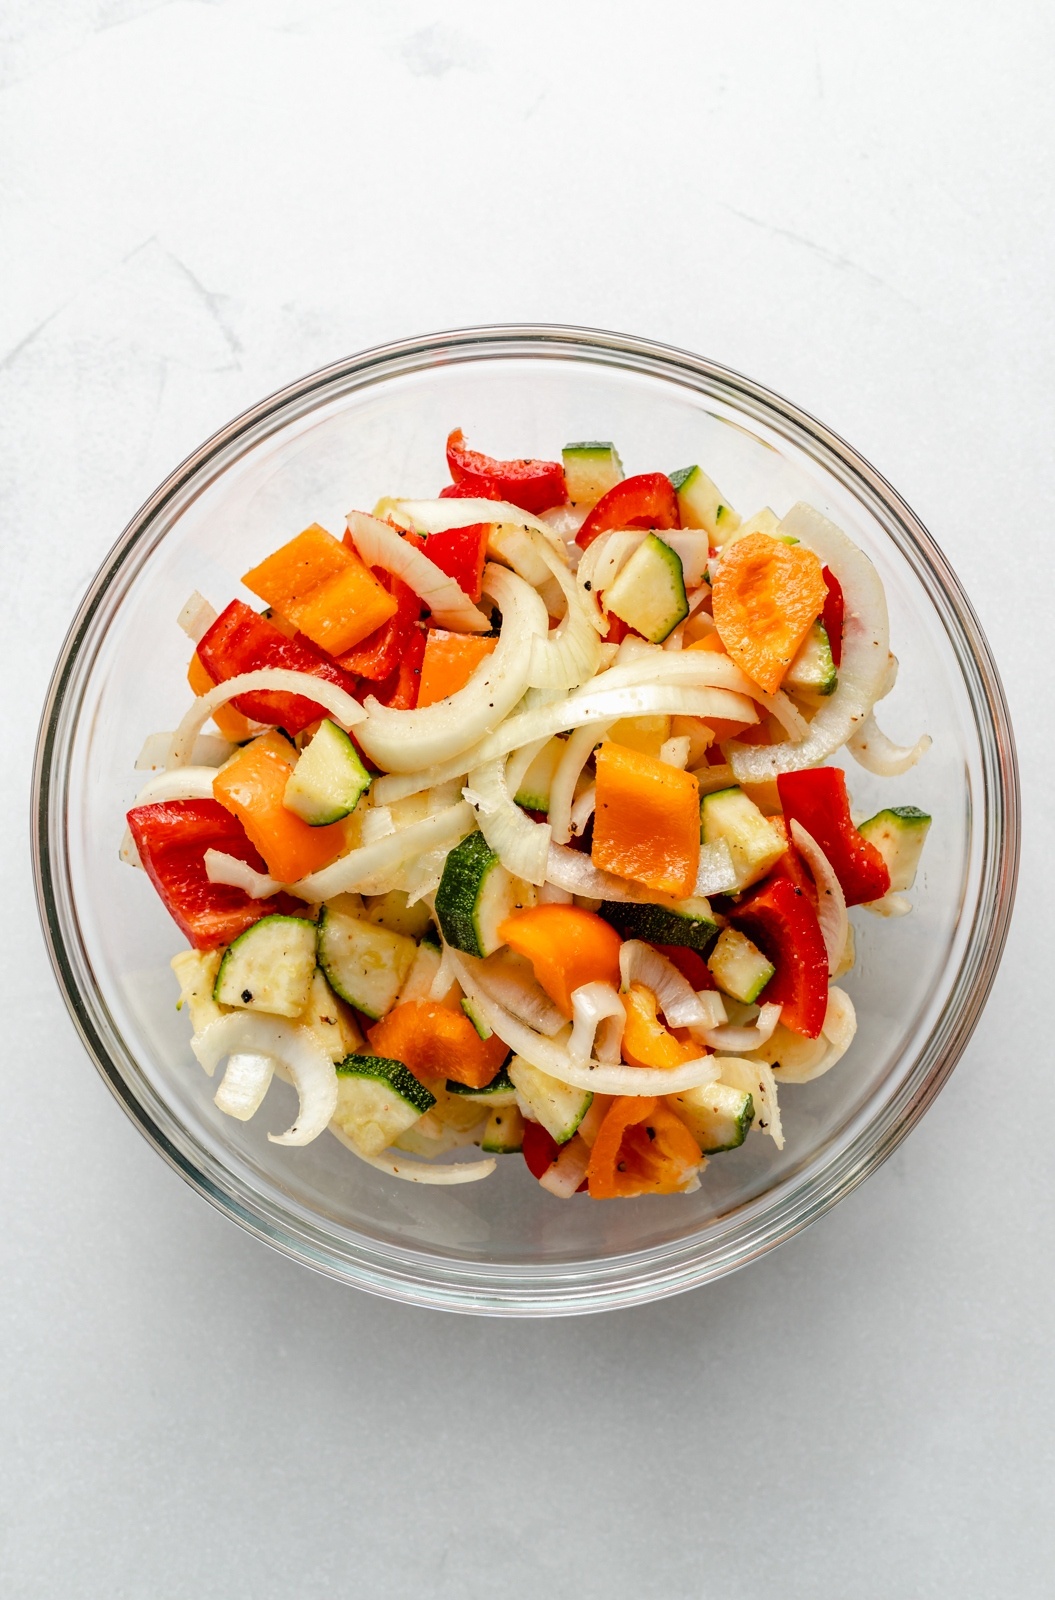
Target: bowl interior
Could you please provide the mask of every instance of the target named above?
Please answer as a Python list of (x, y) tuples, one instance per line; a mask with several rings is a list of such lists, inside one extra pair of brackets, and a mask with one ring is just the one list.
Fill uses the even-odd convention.
[[(68, 657), (46, 751), (48, 917), (67, 987), (97, 1058), (153, 1138), (204, 1191), (253, 1228), (316, 1263), (386, 1292), (497, 1305), (594, 1303), (652, 1280), (664, 1261), (700, 1277), (734, 1264), (823, 1204), (833, 1172), (844, 1186), (897, 1127), (952, 1049), (947, 1019), (961, 1000), (992, 886), (994, 776), (990, 715), (959, 620), (898, 510), (798, 418), (716, 370), (579, 341), (466, 341), (334, 368), (232, 428), (164, 488), (107, 570)], [(817, 1084), (782, 1089), (785, 1150), (754, 1134), (742, 1150), (712, 1160), (696, 1195), (616, 1204), (554, 1202), (511, 1157), (488, 1182), (443, 1189), (399, 1182), (364, 1166), (327, 1134), (302, 1151), (268, 1143), (292, 1119), (292, 1093), (276, 1081), (261, 1112), (247, 1125), (222, 1117), (211, 1102), (215, 1087), (194, 1062), (168, 962), (183, 944), (145, 877), (117, 859), (123, 815), (144, 778), (132, 768), (147, 733), (173, 728), (187, 705), (188, 644), (175, 618), (195, 588), (220, 608), (243, 591), (238, 575), (312, 520), (339, 533), (349, 507), (370, 508), (381, 494), (434, 495), (445, 481), (444, 438), (453, 425), (494, 455), (555, 454), (568, 439), (614, 439), (629, 473), (701, 462), (743, 516), (769, 504), (779, 515), (803, 498), (831, 517), (872, 556), (886, 587), (900, 678), (880, 713), (886, 731), (907, 743), (929, 730), (935, 744), (920, 766), (900, 779), (877, 779), (849, 763), (854, 808), (866, 816), (883, 804), (919, 804), (935, 818), (909, 917), (893, 923), (856, 911), (857, 967), (843, 982), (859, 1012), (860, 1032), (845, 1062)]]

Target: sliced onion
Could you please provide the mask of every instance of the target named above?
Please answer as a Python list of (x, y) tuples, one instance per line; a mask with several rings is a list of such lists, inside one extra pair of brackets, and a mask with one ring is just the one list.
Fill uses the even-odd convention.
[(584, 504), (568, 503), (562, 506), (552, 508), (540, 514), (539, 519), (557, 535), (566, 541), (573, 541), (579, 530), (589, 515), (591, 508)]
[(475, 970), (477, 980), (495, 1002), (509, 1012), (514, 1018), (551, 1039), (565, 1026), (565, 1018), (535, 979), (530, 962), (506, 948), (502, 948), (478, 964)]
[(213, 783), (218, 769), (206, 766), (187, 766), (170, 771), (162, 771), (149, 780), (141, 789), (135, 798), (134, 807), (167, 801), (189, 799), (213, 799)]
[(577, 1136), (584, 1140), (586, 1144), (592, 1148), (608, 1110), (612, 1102), (612, 1097), (598, 1094), (594, 1094), (592, 1101), (577, 1130)]
[(246, 862), (225, 852), (210, 848), (205, 851), (204, 860), (207, 878), (211, 883), (229, 885), (241, 889), (254, 900), (268, 898), (284, 889), (285, 885), (272, 877), (253, 868)]
[(332, 864), (288, 887), (290, 892), (311, 903), (318, 903), (346, 891), (355, 889), (380, 874), (389, 873), (403, 867), (425, 852), (442, 848), (450, 849), (474, 828), (474, 820), (472, 810), (462, 801), (446, 810), (431, 816), (371, 845), (361, 846), (352, 850)]
[(443, 1004), (458, 981), (450, 957), (449, 947), (443, 945), (439, 964), (433, 976), (429, 989), (428, 999)]
[(818, 765), (843, 745), (870, 713), (881, 692), (888, 669), (888, 617), (883, 585), (873, 565), (839, 528), (801, 501), (779, 523), (778, 534), (796, 536), (830, 567), (842, 587), (845, 605), (842, 653), (837, 689), (814, 714), (805, 739), (768, 746), (745, 746), (731, 741), (726, 748), (738, 782), (760, 782), (782, 773)]
[(576, 1134), (561, 1147), (555, 1160), (539, 1179), (540, 1185), (557, 1198), (570, 1199), (578, 1190), (586, 1174), (591, 1152), (588, 1144)]
[[(199, 734), (194, 740), (189, 756), (189, 765), (219, 768), (239, 747), (217, 735)], [(159, 771), (165, 769), (174, 736), (174, 732), (157, 732), (147, 737), (134, 764), (136, 771)]]
[[(372, 695), (365, 702), (368, 719), (357, 734), (359, 744), (376, 763), (391, 772), (420, 772), (435, 763), (448, 763), (500, 725), (521, 698), (527, 685), (531, 643), (547, 626), (546, 612), (536, 592), (520, 578), (501, 567), (489, 563), (485, 573), (485, 585), (502, 609), (502, 629), (496, 649), (477, 667), (465, 687), (431, 706), (399, 711), (381, 705)], [(456, 771), (445, 770), (441, 781), (458, 775)]]
[(601, 637), (607, 626), (595, 598), (582, 590), (566, 565), (537, 533), (531, 533), (536, 554), (547, 567), (563, 594), (566, 605), (565, 615), (555, 631), (544, 638), (539, 637), (532, 641), (529, 680), (532, 686), (555, 693), (584, 684), (594, 676), (601, 662)]
[(815, 840), (796, 819), (792, 819), (790, 826), (792, 840), (804, 858), (814, 879), (818, 895), (817, 915), (828, 957), (829, 976), (833, 976), (845, 951), (848, 923), (847, 909), (842, 887), (827, 857)]
[[(574, 898), (572, 893), (551, 882), (547, 881), (539, 890), (538, 903), (543, 904), (573, 904)], [(138, 858), (129, 862), (133, 865), (142, 865)], [(128, 859), (123, 854), (122, 859)]]
[(329, 1131), (348, 1149), (366, 1164), (390, 1176), (408, 1181), (437, 1185), (455, 1185), (484, 1179), (494, 1173), (497, 1163), (494, 1157), (476, 1161), (432, 1165), (425, 1162), (416, 1162), (401, 1155), (397, 1158), (384, 1155), (375, 1157), (364, 1155), (340, 1128), (331, 1123)]
[[(455, 631), (485, 633), (490, 630), (490, 621), (474, 604), (453, 579), (385, 522), (361, 512), (354, 511), (348, 514), (347, 525), (356, 549), (368, 566), (382, 569), (399, 577), (425, 602), (438, 626)], [(451, 526), (467, 525), (456, 522)]]
[(691, 529), (657, 530), (657, 537), (675, 551), (682, 563), (683, 579), (687, 589), (694, 589), (703, 582), (709, 559), (709, 536), (705, 530)]
[(748, 1060), (735, 1056), (719, 1057), (714, 1058), (722, 1083), (752, 1095), (755, 1113), (752, 1126), (769, 1135), (780, 1150), (784, 1144), (776, 1082), (772, 1071), (767, 1062), (758, 1059)]
[(661, 746), (659, 754), (660, 760), (667, 764), (682, 770), (686, 767), (690, 752), (692, 742), (690, 737), (686, 735), (679, 735), (666, 740)]
[[(829, 988), (828, 1003), (822, 1030), (822, 1040), (828, 1044), (818, 1058), (815, 1052), (801, 1052), (783, 1053), (773, 1064), (774, 1071), (779, 1071), (781, 1082), (802, 1083), (809, 1082), (825, 1074), (842, 1058), (855, 1036), (857, 1028), (856, 1013), (849, 996), (837, 986)], [(816, 1045), (817, 1041), (799, 1041), (804, 1044)]]
[(284, 1135), (268, 1135), (270, 1141), (285, 1145), (305, 1145), (326, 1129), (336, 1109), (338, 1090), (337, 1077), (333, 1063), (309, 1028), (296, 1026), (269, 1016), (244, 1012), (232, 1012), (209, 1025), (192, 1039), (192, 1050), (210, 1077), (220, 1060), (232, 1054), (264, 1055), (273, 1058), (286, 1068), (301, 1099), (296, 1121)]
[(422, 533), (429, 534), (470, 525), (503, 523), (536, 530), (556, 545), (563, 547), (563, 538), (543, 520), (509, 502), (473, 498), (455, 499), (449, 497), (433, 499), (399, 499), (392, 504), (397, 517)]
[(566, 846), (572, 835), (571, 815), (576, 784), (596, 744), (605, 738), (610, 724), (599, 725), (591, 723), (575, 730), (567, 740), (551, 781), (548, 813), (553, 843)]
[(391, 808), (374, 805), (366, 808), (363, 813), (360, 832), (360, 845), (369, 846), (398, 832)]
[(274, 1061), (270, 1056), (248, 1053), (233, 1053), (229, 1056), (226, 1071), (214, 1097), (215, 1104), (224, 1113), (240, 1120), (249, 1120), (259, 1108), (265, 1097), (274, 1073)]
[(642, 984), (654, 994), (658, 1007), (670, 1027), (708, 1026), (711, 1011), (704, 1006), (689, 982), (668, 959), (644, 941), (629, 939), (622, 944), (619, 956), (620, 973), (624, 993), (634, 983)]
[(758, 720), (754, 700), (764, 703), (774, 697), (763, 696), (762, 691), (726, 656), (715, 652), (691, 651), (669, 654), (660, 647), (640, 641), (645, 648), (622, 654), (628, 639), (620, 648), (620, 654), (611, 668), (592, 683), (579, 687), (570, 697), (575, 700), (600, 690), (609, 691), (622, 687), (665, 684), (725, 689), (742, 697), (740, 706), (747, 708), (747, 719)]
[(760, 690), (754, 690), (754, 696), (780, 724), (788, 735), (791, 742), (798, 743), (809, 736), (810, 724), (786, 694), (779, 690), (773, 694), (765, 694)]
[(701, 797), (735, 785), (736, 781), (731, 767), (726, 764), (713, 765), (704, 765), (693, 769), (693, 774), (697, 779), (699, 785)]
[(594, 1053), (595, 1040), (601, 1023), (612, 1019), (618, 1024), (618, 1038), (614, 1058), (611, 1054), (611, 1032), (606, 1040), (608, 1059), (607, 1064), (615, 1064), (619, 1059), (618, 1049), (626, 1019), (625, 1007), (613, 984), (601, 981), (594, 981), (580, 986), (572, 994), (573, 1026), (567, 1047), (570, 1058), (579, 1063), (589, 1062)]
[(708, 1014), (706, 1026), (694, 1026), (691, 1030), (693, 1036), (702, 1039), (707, 1030), (720, 1028), (729, 1020), (724, 998), (717, 989), (705, 989), (696, 991), (698, 999)]
[(782, 1007), (778, 1004), (766, 1004), (761, 1006), (757, 1020), (752, 1026), (721, 1026), (705, 1030), (699, 1035), (704, 1043), (720, 1055), (743, 1054), (759, 1049), (771, 1038), (780, 1018)]
[(869, 772), (879, 776), (900, 776), (910, 770), (931, 747), (932, 739), (928, 734), (923, 734), (912, 747), (899, 746), (888, 738), (877, 725), (874, 715), (870, 713), (847, 740), (847, 747), (857, 763)]
[(537, 886), (545, 882), (551, 831), (549, 823), (536, 823), (514, 802), (506, 780), (504, 761), (500, 758), (473, 768), (468, 775), (468, 786), (462, 792), (467, 802), (473, 807), (482, 834), (505, 868), (515, 877)]
[(324, 707), (343, 728), (347, 729), (363, 721), (367, 714), (354, 698), (336, 684), (308, 673), (279, 668), (265, 668), (237, 675), (222, 682), (196, 700), (181, 721), (173, 736), (166, 763), (167, 768), (171, 769), (189, 764), (196, 738), (205, 722), (218, 707), (243, 694), (261, 691), (277, 691), (302, 696)]
[(699, 865), (694, 896), (703, 897), (735, 890), (737, 883), (737, 874), (728, 844), (724, 839), (701, 844)]
[(693, 1060), (673, 1069), (655, 1069), (573, 1062), (561, 1042), (547, 1039), (520, 1023), (486, 994), (476, 980), (476, 963), (462, 954), (452, 952), (452, 961), (463, 991), (486, 1024), (525, 1061), (564, 1083), (594, 1092), (618, 1095), (647, 1095), (675, 1093), (716, 1080), (717, 1072), (710, 1057)]
[(575, 800), (571, 810), (570, 827), (572, 837), (581, 837), (585, 831), (590, 819), (594, 814), (596, 806), (596, 784), (591, 783)]
[(217, 619), (218, 614), (216, 610), (198, 591), (194, 591), (182, 608), (177, 618), (178, 625), (196, 646)]
[(535, 531), (526, 527), (505, 523), (492, 523), (489, 527), (487, 550), (488, 555), (510, 567), (535, 588), (540, 590), (553, 581), (549, 567), (539, 554), (534, 541), (538, 536)]
[(635, 903), (654, 903), (657, 898), (655, 892), (642, 885), (595, 867), (589, 856), (580, 851), (559, 845), (551, 845), (547, 867), (547, 888), (551, 886), (569, 895), (587, 896), (596, 899)]

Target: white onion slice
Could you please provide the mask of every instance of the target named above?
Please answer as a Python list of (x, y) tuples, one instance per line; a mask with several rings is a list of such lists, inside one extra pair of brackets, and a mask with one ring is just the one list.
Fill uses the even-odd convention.
[[(580, 986), (572, 994), (573, 1026), (567, 1047), (570, 1056), (575, 1062), (584, 1063), (593, 1057), (596, 1034), (602, 1022), (611, 1019), (617, 1023), (620, 1043), (626, 1018), (625, 1007), (613, 985), (602, 981), (594, 981)], [(619, 1060), (618, 1047), (614, 1059), (610, 1057), (610, 1065)], [(611, 1038), (606, 1041), (610, 1050)]]
[(703, 1031), (699, 1036), (703, 1042), (720, 1055), (744, 1054), (759, 1049), (769, 1041), (780, 1019), (781, 1004), (762, 1004), (756, 1023), (750, 1026), (721, 1026)]
[(793, 819), (790, 824), (790, 831), (793, 842), (804, 858), (816, 885), (818, 896), (817, 914), (828, 958), (829, 977), (834, 974), (842, 958), (846, 944), (848, 921), (846, 904), (843, 890), (829, 860), (816, 841), (798, 821)]
[(572, 836), (571, 816), (576, 784), (596, 744), (603, 741), (608, 731), (609, 724), (599, 725), (591, 723), (575, 730), (567, 740), (551, 781), (548, 817), (554, 844), (566, 845)]
[(225, 852), (210, 848), (205, 851), (204, 860), (207, 877), (211, 883), (227, 885), (240, 888), (253, 899), (265, 899), (281, 891), (285, 886), (274, 878), (253, 868), (246, 862)]
[(593, 541), (581, 558), (576, 576), (584, 591), (599, 598), (603, 607), (603, 594), (611, 585), (622, 567), (647, 536), (647, 530), (611, 530)]
[(814, 714), (804, 739), (767, 746), (745, 746), (731, 741), (726, 748), (738, 782), (761, 782), (788, 771), (799, 770), (819, 764), (841, 747), (870, 713), (881, 692), (888, 670), (888, 620), (885, 594), (878, 574), (866, 555), (852, 543), (842, 531), (807, 504), (799, 502), (778, 525), (778, 535), (795, 535), (830, 568), (842, 587), (845, 607), (842, 655), (837, 689)]
[(506, 780), (504, 761), (500, 758), (473, 768), (468, 775), (468, 786), (461, 792), (475, 811), (480, 831), (505, 868), (515, 877), (537, 886), (545, 882), (551, 831), (549, 823), (536, 823), (514, 802)]
[(900, 776), (910, 770), (932, 746), (932, 738), (924, 733), (912, 747), (899, 746), (888, 738), (877, 725), (874, 715), (870, 713), (847, 740), (847, 747), (857, 763), (866, 770), (878, 776)]
[[(547, 880), (547, 882), (539, 889), (538, 904), (573, 904), (574, 897), (572, 893)], [(122, 859), (128, 859), (131, 865), (142, 865), (137, 856), (134, 861), (122, 855)]]
[(360, 844), (365, 847), (393, 835), (398, 831), (391, 809), (384, 806), (371, 805), (364, 808), (360, 829)]
[[(849, 996), (836, 985), (829, 989), (828, 1002), (821, 1036), (828, 1046), (817, 1058), (815, 1050), (780, 1054), (779, 1062), (773, 1062), (774, 1071), (779, 1071), (779, 1082), (808, 1083), (828, 1072), (842, 1058), (855, 1036), (857, 1028), (856, 1013)], [(803, 1045), (816, 1045), (817, 1041), (798, 1041)]]
[(213, 799), (213, 783), (218, 769), (206, 766), (188, 766), (169, 771), (162, 771), (149, 780), (140, 790), (133, 803), (135, 807), (167, 801), (189, 799)]
[(701, 844), (699, 865), (694, 896), (703, 897), (735, 890), (737, 883), (737, 874), (728, 844), (724, 839)]
[(216, 610), (198, 591), (194, 591), (183, 606), (177, 618), (178, 625), (196, 646), (217, 619), (218, 614)]
[(682, 770), (686, 768), (691, 748), (692, 740), (688, 735), (680, 735), (669, 738), (662, 744), (659, 752), (660, 760), (667, 764)]
[(232, 1012), (209, 1025), (192, 1039), (192, 1050), (210, 1077), (221, 1059), (232, 1054), (266, 1055), (279, 1062), (287, 1069), (300, 1098), (300, 1106), (294, 1124), (282, 1135), (268, 1135), (270, 1142), (286, 1145), (306, 1145), (326, 1129), (335, 1111), (338, 1092), (337, 1076), (332, 1062), (310, 1029), (296, 1026), (269, 1016), (244, 1012)]
[(570, 823), (572, 837), (579, 837), (583, 835), (590, 819), (594, 814), (596, 806), (596, 784), (591, 783), (578, 797), (572, 805)]
[(749, 707), (747, 717), (757, 722), (758, 716), (753, 702), (767, 703), (776, 697), (767, 696), (726, 656), (718, 653), (691, 650), (669, 654), (657, 646), (638, 641), (645, 647), (623, 656), (622, 647), (616, 661), (601, 678), (574, 691), (570, 699), (575, 700), (599, 690), (609, 691), (619, 687), (665, 684), (726, 689), (744, 698), (742, 704)]
[(552, 886), (567, 894), (632, 903), (653, 903), (662, 897), (642, 885), (595, 867), (589, 855), (566, 846), (551, 845), (547, 867), (547, 887)]
[(365, 720), (366, 713), (356, 700), (338, 685), (311, 674), (280, 668), (265, 668), (238, 675), (222, 682), (202, 696), (198, 696), (174, 732), (166, 763), (168, 770), (189, 764), (196, 737), (213, 711), (228, 701), (244, 694), (265, 691), (298, 695), (324, 707), (343, 728), (348, 729)]
[(229, 1056), (226, 1070), (214, 1097), (214, 1102), (223, 1113), (243, 1121), (251, 1119), (265, 1098), (274, 1073), (274, 1060), (267, 1055), (235, 1052)]
[(594, 1094), (589, 1108), (581, 1121), (577, 1130), (577, 1136), (584, 1140), (586, 1144), (592, 1148), (608, 1110), (612, 1102), (612, 1097), (598, 1094)]
[(709, 559), (709, 536), (705, 530), (692, 529), (668, 530), (657, 530), (657, 537), (675, 551), (682, 563), (683, 579), (687, 589), (694, 589), (703, 582)]
[(548, 565), (539, 555), (535, 541), (538, 536), (536, 531), (524, 526), (505, 523), (491, 523), (489, 527), (487, 555), (510, 567), (540, 592), (554, 582)]
[(502, 948), (477, 965), (475, 970), (478, 981), (495, 1002), (509, 1012), (514, 1018), (549, 1038), (555, 1037), (566, 1024), (566, 1020), (536, 980), (530, 962), (507, 948)]
[(799, 743), (809, 736), (810, 724), (786, 694), (780, 690), (770, 695), (756, 689), (753, 696), (778, 721), (793, 743)]
[(630, 939), (621, 944), (619, 959), (622, 988), (624, 992), (634, 983), (642, 984), (652, 992), (669, 1027), (707, 1027), (712, 1013), (704, 1006), (689, 982), (668, 958), (643, 941)]
[[(496, 649), (480, 663), (463, 689), (432, 705), (400, 711), (382, 706), (372, 695), (365, 702), (367, 720), (356, 734), (359, 744), (375, 762), (391, 773), (419, 772), (437, 763), (445, 763), (474, 746), (503, 722), (522, 696), (527, 685), (532, 640), (545, 631), (548, 621), (541, 600), (530, 586), (506, 569), (490, 563), (485, 571), (485, 586), (502, 610), (502, 628)], [(445, 770), (444, 779), (459, 775)]]
[(415, 1161), (407, 1157), (383, 1155), (375, 1157), (364, 1155), (340, 1128), (331, 1123), (329, 1131), (348, 1149), (367, 1165), (398, 1179), (434, 1185), (455, 1185), (481, 1180), (494, 1173), (497, 1163), (494, 1157), (476, 1161), (439, 1164)]
[[(200, 734), (195, 739), (189, 755), (189, 765), (219, 768), (239, 747), (218, 735)], [(146, 738), (134, 764), (136, 771), (160, 771), (165, 769), (174, 734), (170, 732), (156, 732)]]
[(540, 1185), (557, 1198), (569, 1199), (577, 1192), (586, 1174), (591, 1152), (589, 1145), (576, 1134), (562, 1146), (556, 1158), (550, 1166), (539, 1178)]
[(779, 1149), (783, 1149), (784, 1141), (775, 1078), (767, 1062), (758, 1059), (748, 1060), (735, 1056), (717, 1057), (712, 1058), (719, 1070), (721, 1083), (752, 1095), (755, 1114), (752, 1126), (769, 1135)]
[(397, 499), (392, 506), (398, 519), (407, 523), (419, 532), (431, 534), (465, 526), (503, 523), (536, 530), (557, 546), (563, 547), (563, 538), (543, 520), (509, 502), (496, 501), (480, 498), (441, 498), (432, 499)]
[(463, 800), (455, 805), (374, 843), (354, 849), (330, 865), (288, 887), (290, 892), (312, 903), (318, 903), (346, 891), (355, 889), (377, 875), (393, 872), (430, 850), (452, 847), (473, 830), (474, 823), (473, 812)]
[(457, 583), (423, 553), (410, 544), (388, 524), (363, 512), (353, 511), (348, 514), (347, 526), (356, 549), (368, 566), (385, 570), (399, 577), (425, 602), (438, 626), (454, 631), (487, 633), (491, 625), (489, 619), (473, 603)]

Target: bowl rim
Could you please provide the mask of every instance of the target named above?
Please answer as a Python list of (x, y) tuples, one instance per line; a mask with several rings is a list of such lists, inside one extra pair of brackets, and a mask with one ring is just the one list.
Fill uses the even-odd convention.
[[(822, 1215), (879, 1167), (918, 1122), (949, 1077), (976, 1027), (999, 967), (1015, 900), (1020, 851), (1020, 800), (1017, 758), (1008, 707), (995, 661), (973, 607), (936, 542), (892, 485), (842, 437), (781, 395), (721, 364), (656, 340), (572, 325), (523, 323), (458, 328), (377, 345), (312, 371), (275, 391), (216, 431), (169, 473), (130, 520), (97, 569), (63, 641), (43, 705), (33, 763), (31, 838), (37, 907), (49, 958), (70, 1017), (105, 1083), (147, 1140), (195, 1191), (257, 1238), (326, 1275), (385, 1297), (423, 1306), (492, 1315), (560, 1315), (633, 1305), (687, 1291), (739, 1267), (781, 1244)], [(693, 1251), (694, 1234), (671, 1245), (592, 1261), (587, 1270), (484, 1267), (363, 1241), (354, 1259), (337, 1253), (276, 1205), (248, 1203), (189, 1155), (131, 1090), (84, 996), (63, 926), (60, 874), (65, 871), (66, 757), (71, 740), (60, 737), (83, 646), (102, 603), (133, 550), (166, 507), (219, 455), (311, 397), (359, 375), (360, 385), (441, 363), (550, 354), (675, 380), (706, 393), (718, 387), (751, 415), (781, 427), (873, 512), (895, 544), (933, 579), (966, 650), (950, 632), (981, 736), (980, 711), (993, 738), (979, 738), (986, 801), (979, 907), (958, 982), (899, 1088), (855, 1134), (837, 1158), (786, 1191), (774, 1208), (755, 1201), (740, 1237), (704, 1257)]]

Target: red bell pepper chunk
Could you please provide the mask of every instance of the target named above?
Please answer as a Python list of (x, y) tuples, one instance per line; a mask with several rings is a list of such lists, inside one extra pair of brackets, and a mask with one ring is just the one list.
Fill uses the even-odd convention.
[(703, 956), (697, 951), (685, 946), (678, 946), (655, 943), (654, 947), (659, 953), (667, 958), (688, 981), (694, 990), (706, 989), (711, 990), (716, 989), (716, 984)]
[(841, 665), (844, 617), (844, 597), (840, 583), (829, 567), (825, 566), (822, 574), (828, 590), (822, 613), (822, 624), (827, 634), (834, 664), (837, 669)]
[(597, 501), (578, 532), (576, 542), (584, 550), (601, 534), (614, 529), (645, 528), (661, 530), (680, 528), (680, 516), (676, 492), (668, 477), (660, 472), (631, 476), (617, 484)]
[(145, 870), (175, 922), (196, 949), (210, 949), (230, 942), (262, 917), (286, 908), (289, 898), (283, 895), (268, 899), (251, 899), (241, 888), (209, 882), (204, 861), (205, 852), (212, 848), (242, 860), (260, 872), (267, 868), (236, 817), (213, 799), (160, 802), (133, 808), (126, 818)]
[(494, 483), (477, 485), (470, 481), (446, 485), (440, 492), (440, 498), (483, 498), (495, 500), (499, 500), (503, 498)]
[(783, 1007), (780, 1020), (788, 1028), (808, 1038), (817, 1038), (821, 1032), (828, 1001), (828, 965), (826, 949), (818, 920), (807, 896), (787, 877), (771, 877), (743, 897), (729, 912), (730, 920), (755, 942), (777, 970), (759, 997), (762, 1002), (779, 1003)]
[(427, 640), (425, 629), (416, 625), (406, 642), (398, 665), (391, 674), (379, 683), (363, 682), (356, 691), (356, 698), (362, 702), (369, 695), (375, 697), (379, 703), (392, 709), (413, 709), (417, 704), (421, 673)]
[(548, 509), (565, 504), (568, 496), (562, 463), (533, 459), (502, 461), (468, 449), (461, 428), (451, 431), (447, 441), (447, 460), (452, 479), (459, 485), (471, 485), (482, 497), (502, 499), (536, 515)]
[[(247, 672), (270, 667), (299, 671), (330, 681), (351, 694), (355, 686), (354, 679), (301, 634), (290, 638), (244, 603), (236, 599), (222, 612), (198, 644), (198, 657), (216, 684)], [(262, 691), (239, 696), (232, 703), (244, 715), (259, 722), (280, 726), (292, 735), (327, 714), (326, 709), (302, 695)]]
[[(396, 576), (377, 567), (372, 573), (396, 599), (398, 608), (394, 615), (344, 655), (335, 658), (338, 666), (350, 675), (376, 682), (388, 677), (396, 669), (423, 610), (422, 602), (409, 586)], [(351, 543), (347, 534), (344, 542)]]
[(425, 554), (444, 572), (453, 579), (472, 601), (478, 602), (481, 596), (483, 571), (489, 534), (489, 524), (475, 524), (430, 534), (425, 543)]
[(842, 888), (848, 907), (882, 898), (890, 889), (890, 874), (880, 852), (860, 834), (851, 817), (844, 773), (834, 766), (779, 775), (777, 780), (778, 790), (786, 821), (796, 820), (813, 838), (827, 857)]
[[(561, 1148), (547, 1130), (539, 1123), (525, 1119), (522, 1152), (526, 1164), (534, 1177), (539, 1180), (558, 1157)], [(575, 1192), (586, 1192), (588, 1182), (584, 1179)]]

